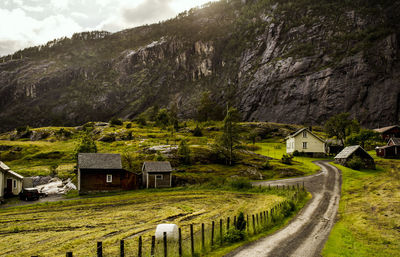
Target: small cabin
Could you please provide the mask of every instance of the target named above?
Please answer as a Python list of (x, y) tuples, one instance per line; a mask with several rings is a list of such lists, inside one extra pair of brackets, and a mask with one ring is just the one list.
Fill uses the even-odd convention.
[(363, 168), (370, 169), (375, 169), (375, 163), (373, 157), (370, 156), (362, 147), (358, 145), (353, 145), (355, 146), (349, 146), (343, 149), (334, 159), (335, 159), (335, 163), (337, 163), (344, 166), (348, 166), (348, 162), (352, 160), (354, 157), (358, 157), (362, 160), (363, 164)]
[(325, 141), (313, 133), (307, 128), (303, 128), (292, 134), (286, 137), (286, 151), (288, 154), (292, 154), (296, 151), (312, 156), (317, 157), (325, 155)]
[(80, 193), (113, 191), (124, 190), (131, 190), (139, 188), (139, 177), (137, 174), (127, 171), (122, 168), (122, 163), (120, 154), (89, 153), (78, 153), (78, 189)]
[(23, 181), (24, 177), (17, 173), (11, 170), (7, 165), (0, 161), (0, 200), (4, 198), (10, 197), (18, 195), (21, 191), (23, 186)]
[(165, 188), (172, 187), (172, 168), (170, 162), (166, 161), (147, 161), (143, 163), (142, 170), (142, 178), (143, 184), (145, 188)]
[(400, 126), (398, 125), (394, 125), (392, 126), (384, 127), (382, 128), (374, 129), (374, 131), (380, 134), (383, 140), (387, 141), (391, 139), (389, 138), (400, 138)]
[(400, 138), (390, 138), (386, 146), (378, 147), (376, 147), (376, 152), (377, 156), (384, 158), (390, 158), (395, 159), (400, 158)]

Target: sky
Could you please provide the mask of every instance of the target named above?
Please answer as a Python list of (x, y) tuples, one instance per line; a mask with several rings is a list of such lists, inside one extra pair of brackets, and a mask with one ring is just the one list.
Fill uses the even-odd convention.
[(31, 46), (40, 45), (54, 39), (66, 36), (70, 37), (73, 33), (86, 31), (103, 30), (114, 32), (129, 28), (135, 27), (140, 25), (153, 23), (174, 17), (179, 13), (183, 11), (216, 0), (0, 0), (0, 56), (10, 54), (18, 50)]

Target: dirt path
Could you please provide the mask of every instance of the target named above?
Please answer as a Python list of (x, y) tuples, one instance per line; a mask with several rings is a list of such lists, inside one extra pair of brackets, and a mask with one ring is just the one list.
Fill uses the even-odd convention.
[(240, 257), (271, 256), (275, 257), (300, 256), (308, 257), (319, 256), (334, 224), (339, 205), (341, 186), (341, 177), (340, 170), (330, 164), (326, 161), (318, 161), (314, 163), (321, 167), (321, 172), (317, 174), (307, 177), (273, 181), (258, 182), (253, 184), (262, 186), (273, 185), (293, 185), (299, 183), (304, 183), (307, 190), (312, 193), (312, 198), (309, 202), (291, 222), (286, 227), (271, 235), (258, 240), (250, 244), (237, 249), (226, 256), (231, 257), (235, 256)]

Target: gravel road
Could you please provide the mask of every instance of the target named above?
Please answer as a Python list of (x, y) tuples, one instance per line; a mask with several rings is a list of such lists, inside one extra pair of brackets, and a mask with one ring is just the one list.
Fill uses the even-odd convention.
[(290, 256), (305, 257), (321, 256), (320, 254), (334, 224), (339, 205), (341, 186), (341, 175), (340, 170), (330, 164), (326, 161), (317, 161), (314, 163), (321, 167), (321, 172), (312, 176), (274, 181), (257, 182), (253, 184), (265, 186), (271, 185), (293, 185), (304, 182), (306, 188), (313, 196), (309, 202), (288, 225), (275, 233), (271, 235), (239, 248), (225, 256), (228, 257), (259, 257), (263, 256), (284, 257)]

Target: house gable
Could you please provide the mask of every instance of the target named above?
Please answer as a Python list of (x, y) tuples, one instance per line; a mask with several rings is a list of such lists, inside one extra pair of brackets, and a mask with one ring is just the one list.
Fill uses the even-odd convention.
[(325, 141), (320, 138), (306, 128), (303, 128), (291, 135), (286, 138), (286, 143), (287, 153), (292, 153), (295, 151), (303, 152), (308, 153), (317, 153), (324, 154), (325, 152)]

